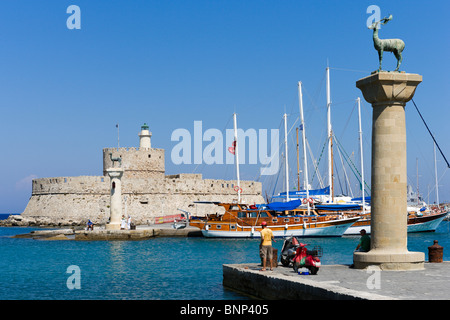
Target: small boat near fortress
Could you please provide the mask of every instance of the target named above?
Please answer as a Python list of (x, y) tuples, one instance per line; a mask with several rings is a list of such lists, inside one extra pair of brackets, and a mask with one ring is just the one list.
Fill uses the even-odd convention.
[(198, 227), (202, 232), (203, 236), (207, 237), (230, 238), (259, 238), (262, 220), (266, 222), (269, 228), (273, 231), (274, 237), (286, 237), (290, 236), (301, 237), (340, 237), (353, 224), (361, 218), (352, 216), (348, 218), (329, 215), (318, 215), (316, 214), (306, 215), (307, 211), (299, 209), (292, 211), (286, 211), (290, 214), (279, 214), (273, 210), (259, 209), (255, 206), (250, 206), (246, 204), (213, 202), (196, 202), (203, 203), (214, 204), (226, 210), (223, 214), (209, 214), (205, 217), (189, 217), (189, 226)]

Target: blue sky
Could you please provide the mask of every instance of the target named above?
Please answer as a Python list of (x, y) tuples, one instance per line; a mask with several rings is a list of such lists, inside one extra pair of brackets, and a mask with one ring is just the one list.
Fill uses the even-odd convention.
[[(148, 123), (153, 134), (152, 146), (166, 149), (166, 174), (198, 171), (206, 177), (234, 179), (234, 167), (230, 165), (173, 165), (169, 153), (176, 143), (170, 140), (172, 132), (178, 128), (193, 130), (194, 121), (201, 120), (204, 128), (232, 128), (232, 112), (238, 113), (238, 126), (244, 129), (280, 129), (283, 112), (288, 112), (290, 127), (298, 116), (297, 80), (303, 82), (308, 139), (317, 158), (321, 149), (320, 139), (326, 124), (325, 69), (328, 63), (331, 69), (332, 121), (335, 133), (346, 146), (347, 152), (358, 152), (356, 111), (354, 101), (360, 94), (354, 83), (378, 67), (378, 58), (372, 43), (372, 32), (366, 28), (367, 6), (374, 4), (380, 7), (382, 17), (393, 14), (394, 19), (380, 29), (380, 38), (402, 38), (406, 44), (401, 70), (424, 75), (414, 98), (446, 157), (450, 158), (448, 102), (450, 98), (448, 76), (450, 55), (447, 17), (450, 7), (449, 1), (278, 1), (266, 0), (124, 1), (82, 1), (24, 1), (2, 0), (0, 4), (0, 111), (0, 164), (2, 180), (0, 184), (0, 212), (23, 212), (31, 192), (31, 177), (102, 175), (102, 148), (117, 146), (116, 122), (120, 124), (120, 145), (130, 147), (138, 146), (138, 133), (142, 124)], [(419, 188), (427, 200), (427, 190), (434, 187), (433, 143), (411, 102), (407, 104), (408, 180), (416, 187), (416, 158), (419, 164)], [(370, 140), (371, 108), (364, 101), (362, 105), (366, 176), (370, 171)], [(440, 199), (450, 201), (450, 175), (442, 158), (438, 153), (438, 173), (440, 180)], [(68, 30), (66, 8), (73, 3), (81, 8), (81, 30)], [(242, 166), (242, 179), (258, 178), (259, 165)], [(385, 53), (384, 69), (394, 70), (396, 61), (391, 53)], [(436, 196), (430, 193), (430, 203)]]

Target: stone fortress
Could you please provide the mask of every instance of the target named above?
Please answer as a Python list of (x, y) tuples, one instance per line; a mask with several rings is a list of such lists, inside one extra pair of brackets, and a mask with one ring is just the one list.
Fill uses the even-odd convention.
[[(203, 179), (201, 174), (185, 174), (165, 175), (165, 149), (151, 148), (151, 133), (148, 126), (144, 123), (139, 134), (140, 142), (139, 148), (103, 148), (103, 176), (91, 176), (40, 178), (32, 180), (32, 194), (28, 204), (21, 217), (38, 225), (84, 225), (89, 218), (96, 224), (106, 224), (110, 216), (110, 179), (107, 173), (107, 169), (120, 166), (124, 171), (122, 179), (122, 211), (125, 216), (130, 215), (135, 224), (153, 224), (163, 216), (175, 215), (183, 213), (179, 209), (185, 210), (194, 215), (201, 215), (218, 212), (220, 208), (211, 204), (194, 204), (195, 201), (208, 201), (231, 202), (237, 200), (237, 194), (234, 188), (237, 182), (232, 180)], [(264, 202), (261, 183), (252, 181), (240, 181), (242, 202), (251, 204)]]

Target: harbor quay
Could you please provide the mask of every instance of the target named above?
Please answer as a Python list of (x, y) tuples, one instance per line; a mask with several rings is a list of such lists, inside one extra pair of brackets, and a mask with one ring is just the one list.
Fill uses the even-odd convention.
[(446, 300), (450, 299), (450, 261), (445, 261), (441, 263), (424, 263), (424, 269), (420, 270), (400, 271), (385, 271), (375, 267), (364, 269), (358, 269), (352, 268), (348, 265), (323, 265), (317, 275), (299, 275), (291, 268), (284, 267), (280, 265), (272, 271), (260, 271), (261, 267), (258, 263), (223, 265), (223, 283), (224, 287), (261, 299), (270, 300), (278, 300), (282, 299), (291, 300)]

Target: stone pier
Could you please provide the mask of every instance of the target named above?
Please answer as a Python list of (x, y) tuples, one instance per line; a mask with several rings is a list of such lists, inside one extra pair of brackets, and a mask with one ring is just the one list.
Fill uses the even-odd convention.
[(378, 266), (384, 270), (408, 270), (424, 268), (424, 254), (420, 252), (409, 252), (407, 248), (407, 164), (406, 141), (405, 108), (406, 103), (413, 98), (416, 88), (422, 80), (422, 76), (417, 74), (390, 72), (378, 72), (357, 81), (356, 86), (361, 90), (366, 101), (372, 104), (373, 110), (372, 141), (371, 200), (371, 250), (366, 253), (354, 253), (354, 262), (355, 268), (365, 268), (372, 265)]

